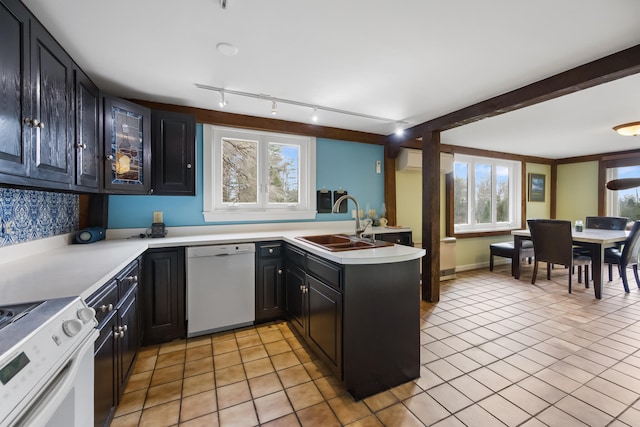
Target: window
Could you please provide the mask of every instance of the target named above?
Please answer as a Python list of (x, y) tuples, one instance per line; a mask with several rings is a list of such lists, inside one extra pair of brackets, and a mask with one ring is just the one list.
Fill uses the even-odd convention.
[(521, 228), (521, 162), (456, 154), (454, 158), (454, 170), (453, 174), (454, 182), (453, 199), (454, 233), (470, 233), (495, 231)]
[(204, 125), (204, 194), (203, 213), (206, 221), (250, 221), (273, 220), (314, 219), (316, 211), (315, 188), (315, 138), (218, 127)]
[[(640, 219), (640, 207), (639, 188), (632, 188), (632, 189), (613, 191), (606, 191), (607, 215), (612, 216), (627, 217), (631, 221)], [(636, 178), (640, 177), (640, 165), (634, 165), (630, 166), (614, 167), (606, 169), (606, 180), (625, 178)]]

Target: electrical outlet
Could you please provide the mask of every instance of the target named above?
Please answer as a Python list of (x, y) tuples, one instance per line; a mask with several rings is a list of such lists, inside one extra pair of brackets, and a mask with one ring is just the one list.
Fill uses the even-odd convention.
[[(354, 219), (356, 218), (356, 211), (354, 208), (351, 212), (351, 218)], [(359, 217), (362, 218), (363, 214), (363, 210), (361, 209), (357, 212), (359, 212)]]
[(381, 174), (381, 162), (382, 161), (378, 160), (376, 162), (376, 174)]
[(3, 228), (4, 230), (4, 234), (8, 235), (12, 233), (13, 227), (13, 222), (11, 221), (6, 221)]

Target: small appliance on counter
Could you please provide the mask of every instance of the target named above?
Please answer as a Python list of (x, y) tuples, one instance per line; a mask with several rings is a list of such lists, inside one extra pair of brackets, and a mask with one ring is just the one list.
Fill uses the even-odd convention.
[(102, 227), (90, 227), (78, 231), (75, 237), (75, 242), (80, 244), (93, 243), (105, 239), (106, 235), (106, 230)]

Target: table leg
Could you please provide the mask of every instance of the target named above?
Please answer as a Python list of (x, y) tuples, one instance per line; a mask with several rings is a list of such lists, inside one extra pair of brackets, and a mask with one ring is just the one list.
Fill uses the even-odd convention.
[(601, 299), (602, 295), (603, 279), (603, 268), (602, 268), (604, 256), (604, 249), (603, 245), (599, 244), (590, 245), (591, 250), (592, 266), (592, 271), (594, 286), (594, 291), (596, 299)]

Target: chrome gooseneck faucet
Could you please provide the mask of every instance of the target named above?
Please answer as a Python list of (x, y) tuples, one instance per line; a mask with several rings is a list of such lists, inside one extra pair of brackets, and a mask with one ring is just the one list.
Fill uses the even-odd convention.
[(344, 195), (339, 198), (335, 201), (332, 212), (337, 214), (341, 203), (345, 200), (349, 199), (353, 201), (355, 205), (356, 209), (356, 216), (355, 229), (356, 227), (355, 233), (356, 237), (360, 239), (362, 237), (362, 233), (365, 231), (366, 227), (362, 228), (359, 216), (359, 205), (357, 201), (353, 196), (349, 195)]

